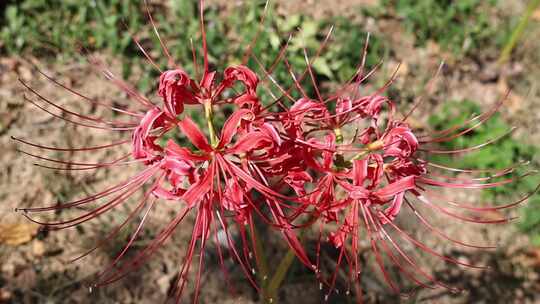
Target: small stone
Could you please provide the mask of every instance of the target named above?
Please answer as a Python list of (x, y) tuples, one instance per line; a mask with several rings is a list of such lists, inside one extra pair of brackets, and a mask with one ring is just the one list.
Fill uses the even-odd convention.
[(10, 262), (11, 263), (3, 263), (1, 267), (1, 271), (4, 277), (5, 276), (10, 277), (14, 275), (15, 273), (15, 267), (14, 263)]
[(156, 282), (162, 294), (166, 295), (170, 287), (170, 280), (169, 276), (163, 275), (165, 276), (161, 276)]
[(32, 242), (32, 252), (35, 257), (40, 257), (44, 255), (46, 251), (44, 242), (43, 242), (39, 240), (34, 240), (36, 241)]
[(0, 288), (0, 303), (6, 303), (10, 301), (12, 297), (12, 293), (8, 290), (4, 288)]
[(17, 72), (20, 78), (25, 81), (29, 81), (33, 78), (33, 74), (31, 70), (27, 66), (23, 65), (20, 65), (17, 70), (18, 70)]
[(517, 289), (515, 292), (516, 298), (520, 298), (520, 299), (524, 298), (525, 295), (523, 290), (521, 289)]

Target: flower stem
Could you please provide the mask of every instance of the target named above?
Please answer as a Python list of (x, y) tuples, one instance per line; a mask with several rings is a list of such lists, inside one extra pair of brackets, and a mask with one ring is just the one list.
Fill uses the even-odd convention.
[[(272, 304), (277, 303), (277, 292), (279, 288), (283, 282), (288, 271), (293, 262), (296, 255), (293, 249), (290, 248), (282, 259), (277, 267), (275, 272), (265, 289), (265, 299), (266, 303)], [(300, 242), (301, 242), (306, 231), (307, 227), (299, 232), (299, 238)]]
[(267, 303), (276, 303), (277, 293), (278, 290), (295, 258), (295, 254), (293, 250), (289, 249), (286, 254), (282, 259), (277, 268), (268, 285), (265, 289), (266, 294), (265, 296)]
[(258, 271), (257, 273), (258, 275), (264, 299), (266, 299), (268, 294), (267, 290), (267, 286), (268, 274), (269, 272), (267, 259), (264, 250), (263, 245), (260, 238), (260, 234), (257, 229), (255, 225), (253, 225), (253, 236), (252, 236), (255, 241), (255, 248), (254, 248), (256, 256), (256, 260)]
[(336, 138), (336, 143), (338, 144), (342, 144), (343, 142), (343, 138), (344, 140), (343, 136), (342, 131), (340, 128), (335, 128), (334, 131)]
[(384, 146), (384, 142), (380, 140), (378, 140), (376, 141), (371, 143), (366, 146), (366, 150), (360, 152), (354, 156), (351, 160), (352, 161), (361, 159), (365, 156), (369, 154), (371, 152), (379, 150), (383, 148)]
[(215, 148), (218, 144), (218, 140), (213, 123), (213, 113), (212, 104), (210, 100), (204, 101), (205, 118), (207, 122), (209, 131), (211, 146)]

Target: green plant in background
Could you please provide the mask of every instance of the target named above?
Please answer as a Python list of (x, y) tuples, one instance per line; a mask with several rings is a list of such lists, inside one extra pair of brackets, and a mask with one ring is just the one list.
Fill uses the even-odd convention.
[(136, 1), (119, 0), (101, 1), (80, 1), (74, 0), (60, 1), (26, 0), (17, 4), (7, 5), (3, 18), (1, 22), (3, 28), (0, 34), (3, 49), (10, 54), (19, 54), (24, 50), (31, 49), (33, 54), (37, 56), (64, 54), (72, 56), (77, 42), (92, 50), (107, 48), (117, 55), (129, 51), (131, 42), (128, 31), (120, 25), (121, 21), (125, 22), (126, 26), (134, 31), (139, 30), (142, 20), (140, 10)]
[[(335, 41), (339, 42), (339, 47), (332, 45), (325, 54), (324, 58), (328, 65), (331, 72), (329, 79), (336, 80), (340, 83), (347, 81), (351, 75), (353, 75), (360, 60), (363, 47), (366, 40), (367, 33), (361, 30), (361, 26), (344, 17), (338, 17), (325, 22), (328, 24), (332, 23), (336, 29), (334, 37)], [(391, 54), (391, 46), (383, 39), (375, 35), (371, 35), (369, 41), (369, 47), (366, 59), (366, 68), (371, 68), (381, 61), (389, 58)]]
[[(328, 18), (321, 20), (316, 20), (312, 17), (295, 14), (286, 16), (275, 15), (272, 5), (268, 10), (266, 20), (261, 32), (255, 31), (252, 25), (258, 23), (264, 13), (261, 4), (253, 3), (233, 12), (226, 21), (230, 26), (229, 39), (235, 42), (231, 44), (234, 54), (229, 63), (238, 63), (245, 50), (245, 46), (251, 42), (257, 34), (256, 43), (253, 47), (253, 52), (266, 67), (270, 66), (278, 56), (281, 48), (287, 43), (287, 38), (290, 34), (292, 38), (288, 45), (285, 56), (292, 69), (297, 76), (306, 69), (306, 61), (302, 50), (305, 48), (312, 64), (315, 75), (319, 83), (325, 81), (337, 83), (344, 83), (356, 72), (368, 33), (363, 31), (361, 25), (339, 17)], [(385, 52), (389, 49), (383, 40), (371, 35), (369, 51), (366, 61), (366, 69), (374, 66), (383, 58), (388, 56)], [(291, 75), (285, 64), (278, 64), (272, 74), (277, 83), (291, 83)], [(305, 77), (303, 82), (304, 88), (310, 97), (316, 97), (309, 77)], [(326, 36), (332, 28), (331, 36), (321, 52), (317, 60), (313, 60)], [(248, 65), (258, 69), (257, 63), (252, 58), (248, 61)], [(280, 92), (269, 85), (275, 95), (280, 96)], [(299, 98), (298, 92), (293, 92), (294, 97)]]
[(132, 70), (133, 58), (137, 52), (137, 47), (132, 42), (130, 32), (139, 32), (145, 25), (139, 1), (129, 0), (106, 0), (88, 1), (68, 0), (64, 1), (26, 0), (15, 4), (8, 5), (1, 21), (2, 29), (0, 33), (0, 50), (9, 55), (24, 56), (28, 54), (41, 58), (55, 57), (68, 60), (77, 57), (80, 47), (90, 51), (106, 49), (113, 54), (124, 58), (122, 68), (124, 77), (130, 76)]
[[(124, 77), (129, 77), (135, 69), (139, 70), (138, 88), (146, 92), (154, 89), (151, 81), (159, 75), (146, 61), (131, 38), (131, 34), (135, 34), (140, 43), (147, 49), (161, 67), (166, 67), (167, 59), (159, 48), (159, 43), (147, 18), (144, 4), (135, 0), (57, 1), (25, 0), (7, 6), (2, 21), (0, 51), (7, 54), (18, 55), (30, 54), (42, 58), (58, 56), (68, 59), (77, 55), (77, 46), (81, 45), (91, 51), (106, 50), (121, 58)], [(335, 29), (320, 57), (312, 65), (318, 79), (342, 83), (354, 74), (368, 33), (361, 30), (361, 26), (343, 18), (318, 20), (300, 15), (276, 16), (272, 7), (268, 8), (268, 15), (261, 31), (255, 30), (253, 25), (258, 23), (263, 13), (264, 1), (254, 1), (228, 12), (226, 17), (220, 16), (215, 7), (208, 7), (205, 12), (205, 18), (210, 21), (207, 29), (210, 61), (222, 65), (240, 63), (247, 46), (257, 34), (257, 42), (253, 47), (253, 52), (265, 66), (269, 67), (278, 55), (281, 47), (286, 43), (288, 33), (293, 35), (286, 57), (295, 73), (299, 74), (307, 67), (301, 48), (307, 48), (309, 57), (314, 57), (322, 39), (333, 24)], [(165, 38), (175, 61), (190, 74), (194, 72), (190, 40), (199, 49), (200, 34), (196, 1), (170, 1), (150, 6), (161, 36)], [(374, 66), (385, 54), (386, 46), (383, 41), (372, 36), (370, 40), (370, 49), (366, 63), (368, 68)], [(292, 76), (283, 63), (278, 65), (272, 75), (278, 83), (288, 83)], [(251, 58), (247, 65), (258, 69), (257, 63)], [(304, 82), (310, 91), (310, 82), (306, 78)]]
[[(507, 136), (475, 152), (468, 153), (456, 159), (443, 156), (431, 158), (435, 162), (454, 167), (477, 169), (499, 169), (511, 166), (520, 162), (527, 161), (531, 163), (527, 166), (518, 167), (512, 175), (516, 177), (524, 174), (540, 166), (540, 161), (535, 157), (540, 150), (538, 147), (525, 144), (512, 136)], [(511, 128), (497, 112), (493, 117), (471, 132), (452, 141), (441, 143), (442, 147), (446, 149), (461, 149), (478, 145), (488, 141), (498, 134), (502, 134)], [(481, 109), (479, 105), (469, 100), (447, 102), (440, 111), (429, 118), (429, 124), (436, 130), (441, 130), (450, 125), (457, 125), (463, 123), (473, 115), (479, 113)], [(492, 189), (483, 191), (483, 199), (487, 202), (500, 203), (507, 202), (521, 195), (535, 191), (540, 179), (535, 175), (523, 179), (516, 183), (512, 183)], [(518, 224), (521, 230), (531, 235), (535, 244), (540, 245), (540, 195), (533, 195), (522, 210), (522, 217)]]
[[(65, 1), (26, 0), (7, 6), (1, 23), (3, 28), (0, 33), (1, 51), (9, 55), (25, 55), (29, 53), (40, 58), (60, 57), (66, 59), (77, 58), (79, 45), (90, 51), (103, 50), (110, 52), (121, 59), (123, 75), (126, 79), (138, 68), (140, 77), (136, 80), (140, 89), (147, 92), (154, 89), (152, 82), (159, 75), (143, 57), (132, 38), (134, 34), (144, 48), (153, 50), (150, 54), (160, 66), (165, 67), (167, 60), (159, 48), (159, 43), (147, 18), (145, 5), (140, 0), (103, 0), (87, 1), (69, 0)], [(189, 72), (193, 72), (190, 38), (198, 39), (198, 26), (196, 5), (191, 1), (170, 1), (170, 7), (165, 4), (157, 4), (150, 7), (158, 24), (159, 29), (166, 38), (173, 56)], [(208, 37), (217, 54), (223, 53), (226, 45), (220, 38), (224, 35), (222, 29), (213, 26)], [(217, 11), (208, 9), (207, 13), (211, 19)]]
[(496, 5), (497, 0), (462, 0), (458, 1), (444, 0), (381, 0), (380, 6), (369, 11), (377, 15), (392, 13), (398, 14), (406, 30), (414, 35), (417, 45), (424, 46), (429, 40), (433, 40), (445, 50), (449, 50), (459, 57), (470, 54), (487, 44), (498, 44), (501, 36), (506, 34), (505, 28), (497, 27), (490, 18), (489, 9)]
[(499, 64), (503, 64), (507, 62), (510, 58), (512, 51), (516, 46), (518, 42), (521, 38), (532, 16), (535, 11), (540, 5), (540, 0), (530, 0), (519, 22), (512, 31), (511, 35), (508, 40), (505, 44), (503, 49), (499, 57), (498, 62)]

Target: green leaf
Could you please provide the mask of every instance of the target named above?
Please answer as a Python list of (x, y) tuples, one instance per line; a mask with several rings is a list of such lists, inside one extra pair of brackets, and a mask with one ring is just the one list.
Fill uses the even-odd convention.
[(313, 69), (318, 73), (323, 75), (331, 79), (333, 78), (333, 74), (331, 68), (330, 68), (327, 60), (323, 57), (319, 57), (318, 59), (312, 62)]

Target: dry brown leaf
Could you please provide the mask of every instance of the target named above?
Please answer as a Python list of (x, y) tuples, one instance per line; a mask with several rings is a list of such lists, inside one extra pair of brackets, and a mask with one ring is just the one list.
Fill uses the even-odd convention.
[(38, 233), (39, 226), (33, 223), (12, 223), (10, 224), (0, 224), (0, 244), (4, 244), (13, 246), (17, 246), (31, 241), (33, 237)]

